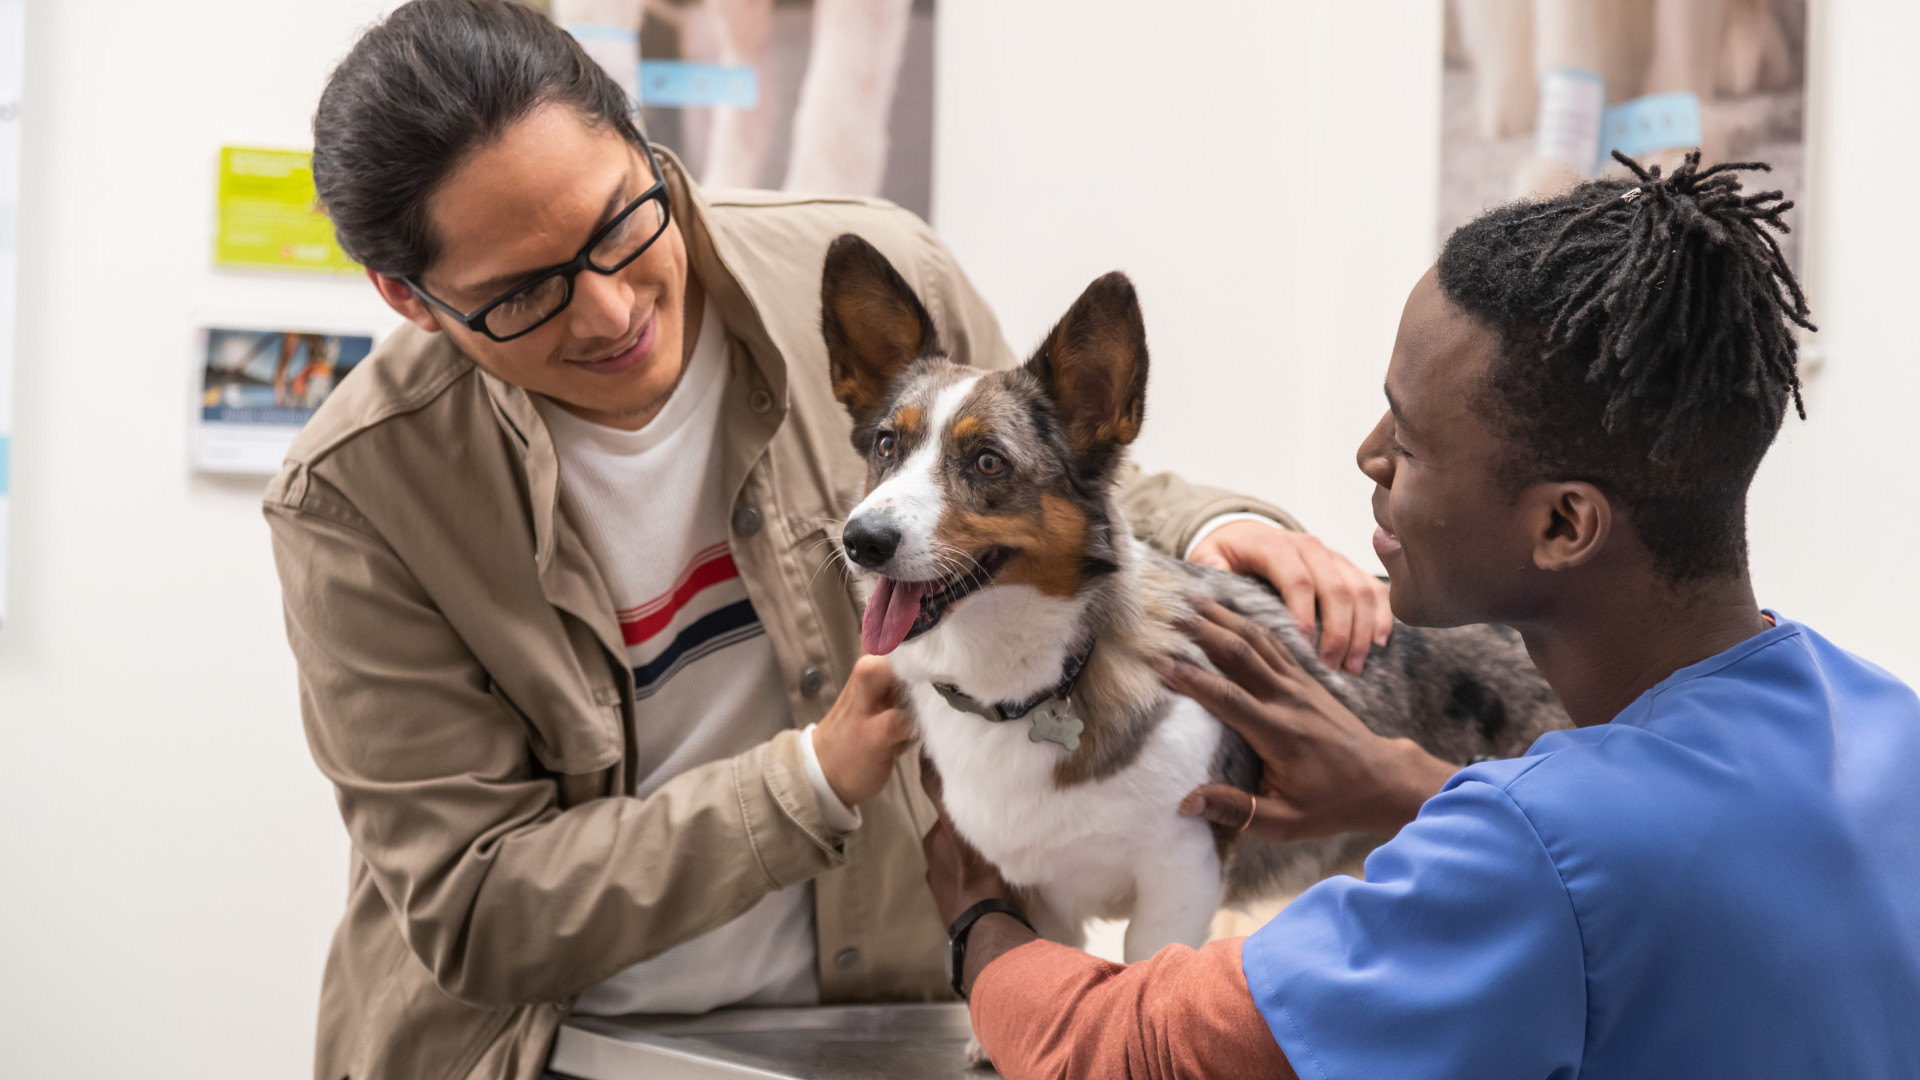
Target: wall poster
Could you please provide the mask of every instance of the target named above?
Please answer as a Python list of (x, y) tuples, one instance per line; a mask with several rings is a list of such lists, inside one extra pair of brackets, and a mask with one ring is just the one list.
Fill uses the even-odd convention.
[(17, 251), (21, 164), (21, 125), (24, 49), (24, 0), (0, 0), (0, 629), (7, 623), (7, 561), (9, 521), (13, 373), (16, 349), (18, 260)]
[[(1626, 173), (1609, 155), (1615, 147), (1644, 164), (1660, 163), (1667, 172), (1688, 149), (1701, 148), (1706, 162), (1765, 161), (1774, 171), (1742, 182), (1781, 190), (1802, 208), (1805, 191), (1804, 115), (1808, 0), (1448, 0), (1443, 93), (1440, 239), (1488, 206), (1524, 195), (1555, 193), (1586, 177)], [(1799, 224), (1806, 216), (1798, 210), (1788, 212), (1796, 232), (1778, 238), (1791, 264), (1799, 267)]]
[(883, 197), (927, 217), (931, 195), (934, 2), (928, 0), (552, 0), (540, 4), (639, 101), (648, 136), (677, 153), (702, 185)]
[(296, 434), (333, 390), (371, 351), (375, 341), (371, 334), (318, 329), (244, 328), (226, 324), (202, 328), (195, 356), (200, 372), (200, 390), (193, 465), (202, 470), (270, 475), (277, 473)]

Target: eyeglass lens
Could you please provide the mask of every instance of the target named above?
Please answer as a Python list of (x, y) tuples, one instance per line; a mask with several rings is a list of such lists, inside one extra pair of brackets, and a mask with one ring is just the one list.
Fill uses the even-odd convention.
[[(485, 319), (486, 330), (497, 336), (507, 337), (524, 332), (555, 314), (570, 301), (571, 283), (567, 275), (554, 275), (540, 280), (515, 293), (487, 312)], [(604, 273), (614, 272), (633, 259), (664, 230), (663, 199), (649, 198), (635, 207), (602, 238), (588, 254), (588, 263), (594, 269)]]

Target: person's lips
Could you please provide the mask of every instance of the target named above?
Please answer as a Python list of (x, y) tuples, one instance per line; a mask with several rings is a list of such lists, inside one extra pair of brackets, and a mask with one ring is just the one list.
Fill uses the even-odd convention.
[(657, 313), (646, 322), (633, 342), (613, 353), (593, 360), (568, 361), (580, 369), (603, 375), (615, 375), (629, 370), (651, 352), (657, 336), (658, 317)]
[(1389, 557), (1401, 553), (1402, 547), (1399, 538), (1382, 525), (1377, 525), (1372, 538), (1372, 544), (1377, 556), (1384, 561)]

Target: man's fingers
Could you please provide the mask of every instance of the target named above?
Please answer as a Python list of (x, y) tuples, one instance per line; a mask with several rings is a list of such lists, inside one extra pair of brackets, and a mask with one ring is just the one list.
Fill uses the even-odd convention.
[(1294, 546), (1276, 550), (1263, 550), (1262, 564), (1254, 569), (1277, 589), (1303, 635), (1311, 642), (1316, 636), (1316, 623), (1315, 618), (1317, 591), (1313, 574)]
[(943, 791), (943, 781), (937, 769), (929, 757), (923, 752), (921, 756), (921, 777), (923, 789), (934, 804), (938, 812), (944, 815), (945, 811), (942, 795)]
[(1373, 638), (1374, 644), (1384, 647), (1390, 639), (1394, 626), (1394, 620), (1390, 605), (1390, 592), (1387, 584), (1374, 579), (1377, 600), (1375, 632)]
[(1360, 675), (1372, 646), (1377, 621), (1375, 610), (1378, 600), (1377, 591), (1371, 587), (1371, 581), (1359, 574), (1356, 568), (1345, 566), (1340, 568), (1351, 581), (1352, 611), (1347, 649), (1344, 655), (1338, 658), (1339, 666), (1352, 675)]
[(1155, 666), (1165, 684), (1176, 692), (1194, 700), (1216, 718), (1243, 736), (1264, 759), (1273, 756), (1270, 751), (1281, 729), (1261, 713), (1260, 704), (1240, 686), (1231, 680), (1188, 663), (1163, 659), (1155, 661)]
[(1229, 679), (1255, 698), (1267, 698), (1283, 691), (1278, 674), (1247, 637), (1232, 631), (1207, 617), (1186, 624), (1184, 629), (1220, 671)]
[(1200, 817), (1219, 825), (1238, 830), (1249, 825), (1255, 812), (1255, 804), (1248, 792), (1228, 785), (1214, 784), (1196, 788), (1181, 800), (1179, 811), (1183, 816)]
[(1315, 580), (1320, 622), (1318, 652), (1320, 660), (1330, 668), (1340, 669), (1346, 662), (1350, 645), (1355, 635), (1355, 619), (1356, 597), (1354, 587), (1343, 572), (1345, 568), (1339, 558), (1322, 549), (1311, 554), (1307, 561)]
[(1247, 641), (1276, 674), (1300, 675), (1302, 669), (1297, 661), (1265, 626), (1229, 609), (1211, 598), (1201, 597), (1195, 601), (1197, 613), (1203, 618), (1240, 636)]

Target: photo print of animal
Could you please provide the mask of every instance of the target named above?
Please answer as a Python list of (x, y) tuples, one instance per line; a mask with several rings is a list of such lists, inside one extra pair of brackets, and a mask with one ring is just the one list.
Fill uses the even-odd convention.
[(932, 167), (934, 0), (546, 0), (538, 6), (569, 31), (640, 103), (647, 136), (676, 152), (703, 186), (885, 197), (925, 217), (930, 212)]
[(1791, 263), (1798, 265), (1806, 170), (1804, 143), (1809, 0), (1447, 0), (1442, 107), (1442, 171), (1438, 227), (1440, 239), (1484, 209), (1516, 197), (1556, 193), (1588, 176), (1627, 174), (1609, 155), (1613, 148), (1669, 172), (1688, 149), (1701, 148), (1704, 162), (1765, 161), (1774, 171), (1758, 182), (1781, 190), (1799, 206), (1791, 215), (1796, 232), (1778, 238)]

